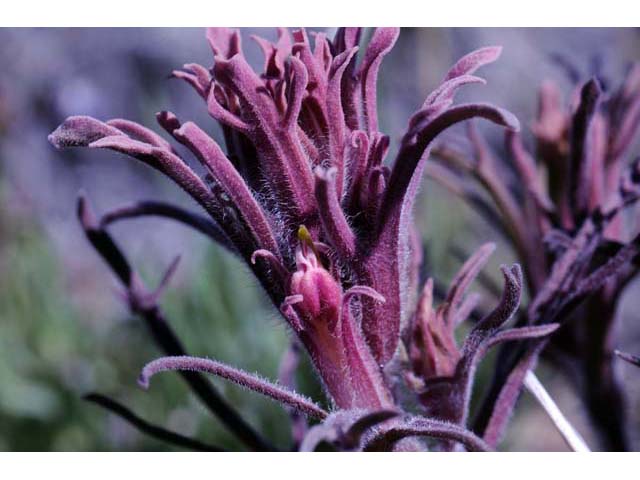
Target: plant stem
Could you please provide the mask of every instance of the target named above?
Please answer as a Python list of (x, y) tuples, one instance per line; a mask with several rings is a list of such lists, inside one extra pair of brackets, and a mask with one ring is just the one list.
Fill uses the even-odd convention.
[(580, 452), (590, 452), (589, 448), (582, 437), (577, 431), (569, 422), (536, 376), (532, 371), (528, 371), (525, 378), (524, 383), (527, 389), (536, 399), (545, 410), (566, 442), (573, 451)]

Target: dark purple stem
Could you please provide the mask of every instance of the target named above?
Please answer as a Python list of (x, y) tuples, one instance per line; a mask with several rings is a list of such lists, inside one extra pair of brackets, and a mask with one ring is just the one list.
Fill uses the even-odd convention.
[(95, 404), (116, 415), (124, 420), (141, 432), (152, 437), (175, 446), (195, 451), (225, 451), (223, 448), (206, 444), (194, 439), (179, 434), (149, 423), (138, 416), (125, 406), (103, 395), (95, 393), (91, 393), (83, 397), (86, 400)]
[[(207, 407), (213, 415), (220, 419), (222, 423), (251, 449), (261, 451), (274, 451), (273, 447), (266, 442), (249, 424), (245, 422), (235, 410), (227, 404), (214, 387), (201, 374), (190, 372), (184, 372), (183, 377), (195, 393)], [(85, 198), (81, 196), (78, 201), (78, 215), (88, 240), (113, 271), (132, 297), (140, 296), (141, 282), (139, 278), (131, 268), (129, 262), (107, 232), (99, 227), (99, 223), (90, 211)], [(144, 321), (154, 340), (164, 353), (168, 355), (183, 355), (187, 353), (181, 343), (167, 323), (161, 310), (157, 304), (147, 304), (141, 299), (131, 304), (136, 306), (135, 311)]]

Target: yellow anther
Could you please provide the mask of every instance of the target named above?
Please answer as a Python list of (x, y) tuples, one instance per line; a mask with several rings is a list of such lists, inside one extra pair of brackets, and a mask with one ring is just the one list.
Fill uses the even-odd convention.
[(317, 258), (319, 258), (318, 250), (317, 251), (313, 240), (309, 231), (304, 225), (300, 225), (298, 232), (298, 238), (301, 244), (306, 244), (312, 251)]

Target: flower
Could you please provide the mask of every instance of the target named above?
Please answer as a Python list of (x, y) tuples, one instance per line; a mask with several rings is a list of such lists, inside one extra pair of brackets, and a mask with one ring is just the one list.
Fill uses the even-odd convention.
[[(622, 214), (640, 199), (640, 157), (631, 161), (630, 151), (640, 126), (640, 64), (631, 68), (620, 88), (605, 93), (596, 76), (576, 87), (569, 106), (564, 106), (559, 89), (552, 82), (545, 82), (540, 89), (538, 114), (531, 128), (535, 142), (535, 157), (527, 150), (519, 133), (508, 132), (504, 135), (508, 157), (498, 159), (474, 127), (468, 130), (468, 149), (464, 151), (445, 142), (436, 148), (430, 176), (461, 194), (502, 232), (512, 245), (526, 273), (530, 302), (519, 321), (520, 325), (542, 325), (560, 321), (564, 326), (552, 337), (540, 340), (537, 349), (545, 355), (582, 389), (588, 411), (608, 450), (627, 450), (628, 444), (625, 422), (624, 396), (613, 365), (617, 303), (626, 286), (637, 276), (640, 235), (627, 229)], [(505, 350), (499, 359), (503, 368), (488, 398), (487, 413), (503, 390), (505, 378), (513, 373), (521, 361), (520, 377), (538, 355), (522, 352), (519, 356)], [(491, 197), (493, 204), (485, 203), (474, 185), (466, 180), (471, 176)], [(488, 413), (480, 423), (487, 426)], [(504, 175), (511, 169), (513, 176)]]
[[(425, 385), (435, 376), (447, 376), (464, 391), (453, 416), (440, 414), (442, 409), (426, 408), (429, 419), (412, 419), (406, 429), (395, 419), (392, 427), (371, 440), (371, 450), (384, 445), (390, 448), (404, 436), (434, 433), (479, 448), (487, 446), (464, 429), (468, 389), (475, 363), (487, 347), (499, 340), (547, 335), (550, 327), (497, 338), (501, 326), (510, 318), (519, 302), (521, 282), (518, 267), (504, 268), (506, 294), (494, 312), (478, 324), (460, 353), (450, 339), (445, 350), (434, 352), (429, 340), (451, 335), (452, 328), (470, 312), (456, 303), (478, 270), (474, 267), (455, 283), (451, 307), (459, 316), (443, 330), (427, 312), (429, 286), (416, 313), (413, 301), (417, 292), (421, 253), (412, 220), (412, 211), (432, 142), (444, 130), (467, 119), (482, 118), (515, 132), (520, 127), (516, 118), (505, 110), (486, 103), (454, 104), (455, 93), (461, 86), (485, 81), (473, 74), (480, 67), (498, 59), (500, 47), (481, 48), (459, 60), (411, 118), (393, 162), (385, 162), (390, 140), (379, 129), (376, 89), (379, 68), (399, 36), (399, 28), (376, 28), (364, 52), (359, 52), (361, 28), (340, 28), (333, 40), (318, 32), (312, 45), (306, 30), (279, 30), (276, 43), (254, 36), (265, 57), (263, 72), (255, 73), (244, 58), (239, 31), (218, 27), (206, 31), (215, 58), (212, 69), (190, 63), (172, 75), (186, 81), (206, 103), (210, 115), (221, 124), (227, 151), (193, 122), (182, 122), (171, 112), (157, 113), (158, 124), (177, 142), (189, 149), (207, 173), (200, 177), (162, 136), (136, 123), (118, 119), (103, 122), (89, 117), (70, 117), (48, 137), (55, 147), (107, 148), (134, 157), (170, 177), (203, 208), (209, 219), (169, 205), (146, 203), (107, 214), (109, 221), (134, 215), (155, 214), (168, 216), (201, 230), (246, 262), (311, 358), (336, 412), (355, 412), (342, 418), (366, 423), (367, 412), (404, 410), (394, 390), (390, 366), (401, 358), (400, 333), (410, 324), (424, 343), (412, 342), (413, 374)], [(213, 373), (266, 394), (303, 413), (324, 419), (326, 412), (287, 389), (210, 360), (173, 356), (150, 363), (143, 371), (140, 383), (146, 386), (152, 374), (165, 370), (198, 370)], [(434, 405), (422, 392), (423, 404)], [(374, 417), (377, 422), (389, 420), (389, 416)], [(462, 379), (456, 372), (466, 369)]]

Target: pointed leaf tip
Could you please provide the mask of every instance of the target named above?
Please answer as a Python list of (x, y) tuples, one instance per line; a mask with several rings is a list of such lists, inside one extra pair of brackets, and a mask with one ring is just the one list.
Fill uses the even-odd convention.
[(124, 135), (121, 131), (89, 116), (70, 116), (48, 136), (48, 140), (55, 148), (60, 149), (67, 147), (85, 146), (103, 137), (107, 136)]
[(602, 92), (602, 89), (599, 80), (595, 76), (590, 78), (584, 86), (582, 90), (582, 94), (591, 97), (595, 98), (599, 97)]
[(518, 132), (521, 130), (521, 126), (519, 120), (514, 114), (509, 111), (505, 109), (499, 109), (502, 115), (503, 121), (504, 126), (508, 128), (511, 132)]
[(449, 80), (456, 77), (467, 74), (471, 74), (482, 66), (496, 61), (502, 53), (502, 46), (490, 46), (478, 49), (460, 58), (449, 71), (445, 77), (445, 80)]
[(180, 128), (181, 124), (179, 120), (176, 115), (172, 112), (168, 111), (161, 111), (156, 113), (156, 120), (161, 127), (166, 131), (171, 134), (176, 130)]

